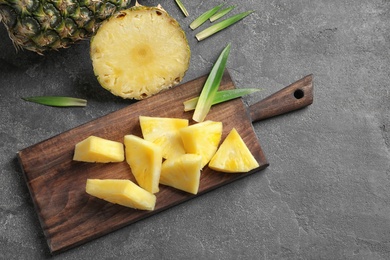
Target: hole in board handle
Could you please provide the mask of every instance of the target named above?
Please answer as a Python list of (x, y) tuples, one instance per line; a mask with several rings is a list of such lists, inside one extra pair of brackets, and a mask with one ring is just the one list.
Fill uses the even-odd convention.
[(293, 94), (296, 99), (300, 99), (304, 97), (304, 91), (300, 89), (298, 89), (294, 91), (294, 94)]

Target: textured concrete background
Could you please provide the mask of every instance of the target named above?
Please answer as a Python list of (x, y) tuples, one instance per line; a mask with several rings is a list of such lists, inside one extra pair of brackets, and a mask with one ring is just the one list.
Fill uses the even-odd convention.
[[(297, 112), (256, 123), (254, 126), (270, 164), (267, 169), (86, 244), (56, 256), (55, 259), (390, 259), (390, 118), (389, 114), (390, 46), (390, 0), (284, 0), (224, 2), (237, 5), (235, 13), (252, 9), (256, 11), (238, 24), (198, 44), (188, 25), (196, 16), (222, 1), (183, 1), (190, 12), (190, 18), (183, 17), (173, 0), (161, 2), (166, 10), (179, 21), (187, 33), (192, 51), (191, 65), (184, 81), (190, 80), (208, 72), (222, 49), (229, 41), (233, 44), (227, 66), (237, 86), (264, 88), (262, 92), (244, 99), (246, 103), (251, 104), (308, 74), (314, 74), (315, 98), (313, 105)], [(17, 53), (8, 38), (4, 27), (0, 25), (0, 133), (1, 139), (0, 170), (0, 251), (3, 259), (44, 259), (50, 257), (45, 241), (16, 157), (17, 151), (96, 118), (126, 106), (131, 103), (114, 97), (99, 86), (93, 74), (88, 52), (89, 42), (85, 41), (68, 49), (40, 56), (26, 51)], [(88, 107), (62, 109), (46, 107), (22, 101), (21, 97), (35, 95), (70, 95), (88, 99)], [(140, 1), (146, 5), (156, 5), (157, 1)]]

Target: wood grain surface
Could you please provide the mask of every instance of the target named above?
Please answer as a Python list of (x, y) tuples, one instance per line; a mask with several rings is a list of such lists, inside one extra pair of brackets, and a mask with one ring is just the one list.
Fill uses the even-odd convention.
[[(212, 171), (206, 166), (202, 172), (198, 195), (192, 195), (160, 184), (160, 192), (156, 194), (157, 198), (156, 209), (150, 212), (132, 209), (106, 202), (88, 195), (85, 191), (86, 179), (91, 178), (114, 178), (135, 180), (126, 162), (105, 164), (77, 162), (72, 160), (75, 144), (91, 135), (122, 142), (125, 135), (132, 134), (142, 137), (138, 116), (173, 117), (191, 119), (193, 112), (184, 112), (182, 102), (188, 99), (199, 95), (207, 76), (203, 76), (144, 100), (135, 103), (124, 108), (19, 151), (18, 156), (30, 193), (51, 253), (55, 254), (82, 244), (183, 202), (238, 179), (266, 168), (268, 164), (257, 137), (253, 129), (249, 113), (243, 102), (239, 99), (213, 106), (206, 119), (223, 122), (223, 140), (233, 127), (237, 130), (258, 162), (260, 167), (248, 173), (242, 174), (229, 174)], [(232, 89), (234, 85), (228, 72), (225, 72), (220, 89)], [(190, 124), (195, 123), (190, 120)]]

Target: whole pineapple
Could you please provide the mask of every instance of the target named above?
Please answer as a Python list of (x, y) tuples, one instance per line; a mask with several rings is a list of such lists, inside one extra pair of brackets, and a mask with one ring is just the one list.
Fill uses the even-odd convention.
[(5, 25), (8, 31), (9, 35), (17, 49), (27, 49), (41, 54), (45, 51), (67, 47), (71, 44), (82, 39), (89, 37), (95, 32), (101, 22), (119, 10), (126, 8), (130, 5), (131, 0), (32, 0), (0, 0), (0, 19)]

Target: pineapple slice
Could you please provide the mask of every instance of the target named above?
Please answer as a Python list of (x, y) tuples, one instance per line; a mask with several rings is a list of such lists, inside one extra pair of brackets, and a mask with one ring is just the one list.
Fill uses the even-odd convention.
[(198, 193), (200, 178), (202, 159), (201, 155), (189, 154), (185, 154), (175, 158), (166, 160), (162, 165), (160, 179), (160, 183), (169, 186), (194, 194)]
[(184, 147), (179, 133), (179, 129), (188, 126), (188, 119), (169, 118), (151, 117), (144, 116), (140, 116), (139, 119), (142, 132), (144, 139), (152, 142), (158, 145), (162, 148), (162, 155), (164, 159), (176, 158), (181, 155), (185, 153)]
[(119, 12), (103, 22), (91, 40), (91, 47), (90, 51), (94, 72), (102, 86), (114, 94), (123, 98), (136, 99), (143, 99), (178, 84), (183, 78), (189, 66), (190, 58), (190, 48), (185, 34), (178, 22), (159, 6), (155, 7), (147, 7), (137, 4), (133, 7)]
[(134, 135), (126, 135), (124, 138), (126, 160), (129, 165), (136, 180), (139, 186), (152, 193), (155, 193), (159, 191), (159, 182), (162, 160), (162, 151), (161, 147), (149, 141), (143, 139)]
[(131, 181), (130, 180), (114, 179), (106, 179), (102, 180), (98, 179), (87, 179), (86, 186), (86, 192), (91, 195), (109, 202), (132, 208), (144, 210), (154, 210), (156, 202), (156, 196), (153, 194), (143, 189)]
[(89, 136), (89, 137), (80, 142), (75, 145), (75, 149), (74, 153), (73, 160), (77, 161), (106, 163), (111, 162), (120, 162), (124, 161), (124, 148), (122, 143), (94, 136)]
[(202, 155), (202, 160), (201, 169), (208, 163), (215, 153), (221, 140), (222, 132), (223, 127), (222, 122), (216, 122), (208, 120), (200, 123), (194, 124), (179, 130), (183, 143), (186, 153)]
[(209, 163), (209, 167), (214, 170), (219, 171), (232, 173), (235, 172), (247, 172), (260, 166), (248, 148), (235, 128), (233, 128), (223, 142)]

